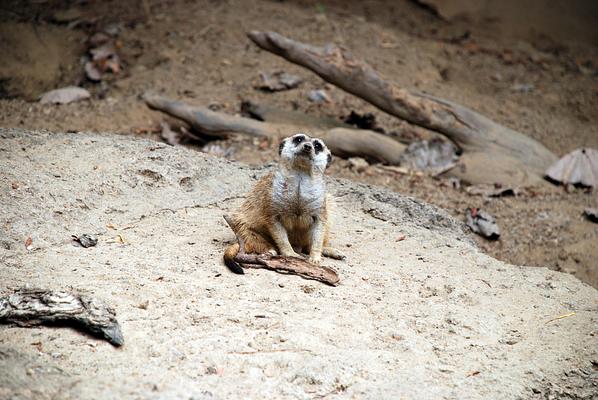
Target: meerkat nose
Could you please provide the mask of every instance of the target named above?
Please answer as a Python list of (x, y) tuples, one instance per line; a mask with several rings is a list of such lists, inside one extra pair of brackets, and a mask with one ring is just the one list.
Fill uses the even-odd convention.
[(305, 143), (303, 147), (303, 151), (307, 152), (311, 151), (313, 147), (311, 143)]

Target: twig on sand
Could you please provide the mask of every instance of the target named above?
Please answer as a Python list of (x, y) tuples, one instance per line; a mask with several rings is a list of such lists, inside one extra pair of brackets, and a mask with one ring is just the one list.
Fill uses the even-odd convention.
[(576, 315), (576, 312), (572, 312), (567, 314), (561, 315), (559, 316), (549, 320), (544, 323), (546, 324), (551, 323), (551, 322), (562, 319), (570, 317)]

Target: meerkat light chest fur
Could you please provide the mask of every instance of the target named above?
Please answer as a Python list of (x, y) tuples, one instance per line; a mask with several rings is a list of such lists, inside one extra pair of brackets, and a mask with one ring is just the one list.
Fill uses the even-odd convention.
[[(300, 257), (299, 252), (306, 252), (310, 263), (319, 264), (322, 255), (340, 259), (345, 258), (340, 252), (328, 246), (328, 237), (331, 223), (330, 218), (330, 210), (333, 206), (332, 198), (326, 193), (325, 171), (331, 161), (331, 154), (322, 140), (302, 134), (297, 134), (283, 140), (279, 147), (280, 162), (277, 170), (263, 177), (248, 195), (240, 210), (230, 218), (231, 226), (244, 245), (242, 251), (249, 253), (268, 253)], [(233, 272), (242, 273), (241, 267), (233, 260), (241, 248), (238, 243), (227, 248), (224, 257), (225, 263)]]

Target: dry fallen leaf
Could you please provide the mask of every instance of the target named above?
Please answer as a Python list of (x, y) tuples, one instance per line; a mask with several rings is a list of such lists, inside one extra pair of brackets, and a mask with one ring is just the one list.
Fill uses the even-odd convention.
[(32, 250), (33, 246), (32, 245), (32, 238), (30, 237), (28, 237), (25, 242), (25, 246), (26, 250)]
[(546, 176), (552, 180), (558, 182), (565, 184), (579, 184), (590, 187), (598, 187), (598, 150), (590, 148), (580, 148), (569, 153), (552, 165), (546, 172)]
[(85, 99), (90, 98), (90, 93), (85, 89), (78, 87), (72, 86), (63, 88), (49, 91), (43, 94), (40, 99), (40, 103), (44, 104), (48, 103), (57, 104), (67, 104), (73, 102), (79, 101)]

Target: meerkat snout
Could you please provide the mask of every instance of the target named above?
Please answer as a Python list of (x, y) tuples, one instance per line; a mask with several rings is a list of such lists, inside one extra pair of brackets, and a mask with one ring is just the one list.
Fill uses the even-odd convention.
[(312, 147), (311, 143), (306, 143), (303, 145), (302, 152), (305, 153), (306, 153), (311, 155), (313, 147)]

